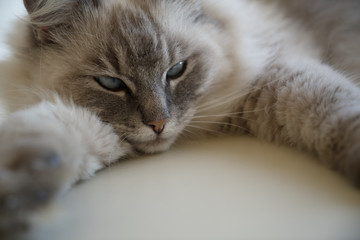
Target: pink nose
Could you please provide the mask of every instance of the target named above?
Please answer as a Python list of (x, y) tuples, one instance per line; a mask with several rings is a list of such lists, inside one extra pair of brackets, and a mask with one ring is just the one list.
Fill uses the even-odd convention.
[(170, 119), (161, 119), (163, 120), (159, 120), (148, 122), (147, 124), (152, 127), (155, 133), (160, 134), (164, 129), (166, 122)]

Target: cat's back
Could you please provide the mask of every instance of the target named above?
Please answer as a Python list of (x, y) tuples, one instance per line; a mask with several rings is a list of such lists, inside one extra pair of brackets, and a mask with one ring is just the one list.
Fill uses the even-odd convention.
[(352, 76), (360, 76), (360, 0), (250, 0), (226, 0), (222, 1), (210, 0), (203, 0), (205, 5), (210, 6), (215, 6), (210, 14), (222, 11), (224, 15), (236, 22), (238, 28), (233, 30), (241, 33), (240, 38), (244, 39), (247, 35), (252, 39), (259, 36), (262, 45), (276, 45), (276, 43), (285, 47), (287, 51), (291, 52), (293, 56), (304, 54), (308, 57), (313, 57), (329, 64), (342, 71), (348, 72)]
[(359, 81), (360, 71), (360, 0), (274, 0), (270, 1), (264, 0), (256, 0), (265, 4), (271, 3), (276, 4), (277, 8), (285, 14), (286, 18), (290, 19), (309, 31), (311, 37), (315, 43), (317, 48), (322, 50), (321, 56), (322, 60), (353, 77), (355, 81)]
[(325, 38), (337, 31), (341, 30), (354, 31), (360, 34), (360, 1), (356, 0), (299, 0), (255, 0), (258, 2), (265, 5), (274, 5), (286, 14), (287, 17), (293, 19), (302, 23), (310, 29), (312, 29), (319, 34), (323, 34)]

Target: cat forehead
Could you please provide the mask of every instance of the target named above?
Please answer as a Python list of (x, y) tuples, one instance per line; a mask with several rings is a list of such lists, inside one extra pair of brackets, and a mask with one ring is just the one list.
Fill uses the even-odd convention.
[[(41, 16), (34, 18), (43, 21), (41, 26), (45, 26), (45, 33), (45, 37), (49, 37), (50, 41), (43, 42), (51, 54), (69, 66), (72, 71), (85, 71), (90, 74), (97, 74), (110, 75), (115, 72), (125, 73), (134, 76), (150, 74), (159, 75), (178, 62), (186, 59), (194, 51), (193, 35), (189, 33), (191, 27), (186, 24), (193, 21), (184, 15), (185, 4), (169, 4), (173, 2), (186, 2), (182, 1), (148, 0), (122, 0), (100, 1), (102, 3), (85, 5), (85, 2), (97, 0), (83, 0), (83, 5), (77, 6), (78, 10), (72, 10), (73, 14), (68, 15), (67, 19), (61, 19), (63, 14), (54, 15), (52, 10), (50, 15), (40, 15), (44, 12), (35, 12), (33, 16)], [(58, 13), (65, 13), (71, 9), (59, 5), (58, 9), (64, 9)], [(53, 22), (57, 24), (52, 27)]]
[[(106, 62), (107, 60), (107, 65), (111, 64), (113, 68), (120, 71), (119, 67), (122, 66), (121, 72), (125, 69), (139, 71), (143, 68), (148, 70), (151, 65), (151, 72), (177, 61), (183, 60), (180, 56), (185, 54), (186, 42), (178, 35), (176, 35), (160, 23), (158, 16), (154, 16), (150, 9), (145, 8), (135, 8), (116, 4), (110, 9), (103, 9), (83, 20), (85, 27), (80, 23), (75, 31), (78, 33), (80, 43), (88, 42), (89, 48), (93, 48), (96, 55)], [(83, 34), (85, 32), (94, 37), (89, 37)]]
[(117, 45), (124, 49), (128, 56), (132, 56), (133, 58), (144, 59), (157, 54), (163, 54), (167, 52), (168, 48), (167, 44), (169, 40), (166, 37), (166, 33), (162, 27), (151, 17), (145, 13), (141, 11), (137, 10), (138, 11), (126, 12), (123, 14), (113, 14), (113, 23), (116, 25), (111, 33), (112, 44)]

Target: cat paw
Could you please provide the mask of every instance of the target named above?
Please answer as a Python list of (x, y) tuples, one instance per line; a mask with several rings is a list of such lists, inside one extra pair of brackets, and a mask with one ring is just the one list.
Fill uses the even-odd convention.
[(33, 212), (51, 201), (64, 186), (65, 178), (70, 174), (62, 155), (59, 145), (53, 138), (41, 137), (19, 138), (14, 142), (0, 146), (0, 239), (12, 239), (26, 231), (28, 227), (27, 217)]

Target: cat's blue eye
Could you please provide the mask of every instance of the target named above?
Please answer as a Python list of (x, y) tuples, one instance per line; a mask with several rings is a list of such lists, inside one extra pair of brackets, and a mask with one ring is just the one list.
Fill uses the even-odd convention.
[(114, 91), (115, 92), (120, 91), (127, 90), (127, 87), (125, 83), (121, 80), (117, 78), (109, 77), (101, 76), (103, 77), (95, 77), (95, 80), (104, 88), (110, 91)]
[(166, 75), (167, 79), (171, 79), (170, 80), (179, 78), (180, 77), (183, 75), (186, 69), (186, 61), (181, 61), (170, 68)]

